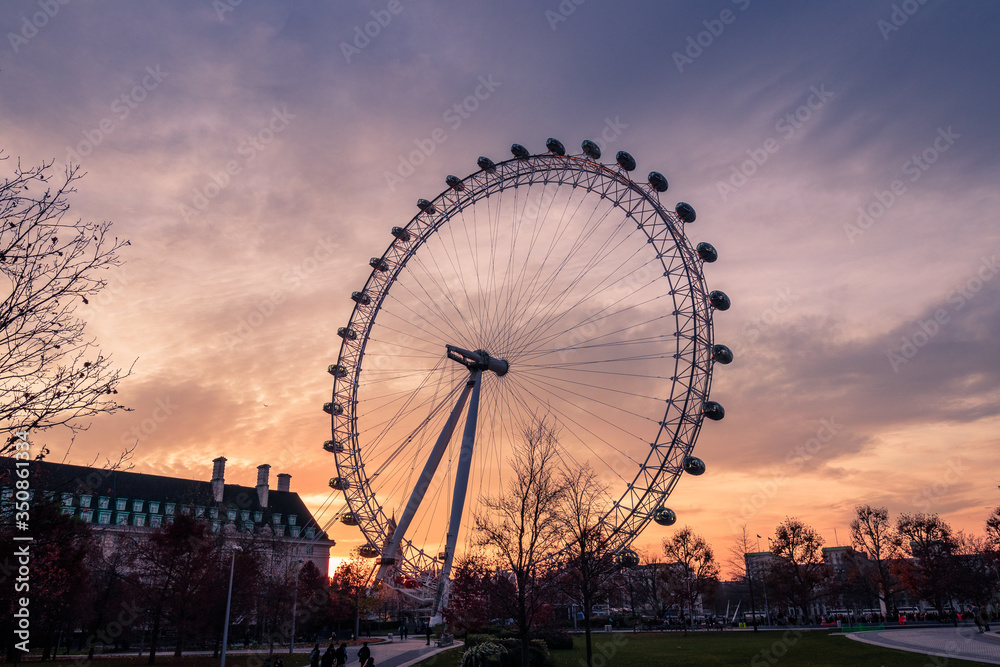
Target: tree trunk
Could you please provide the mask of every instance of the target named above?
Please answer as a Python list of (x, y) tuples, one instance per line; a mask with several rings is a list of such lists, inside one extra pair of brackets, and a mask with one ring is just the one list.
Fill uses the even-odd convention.
[(151, 665), (155, 664), (155, 660), (160, 630), (160, 616), (161, 612), (160, 608), (157, 608), (154, 613), (153, 628), (152, 626), (149, 654), (147, 664)]
[(584, 617), (585, 640), (586, 650), (586, 663), (587, 667), (593, 667), (592, 629), (591, 624), (592, 597), (585, 591), (583, 595)]

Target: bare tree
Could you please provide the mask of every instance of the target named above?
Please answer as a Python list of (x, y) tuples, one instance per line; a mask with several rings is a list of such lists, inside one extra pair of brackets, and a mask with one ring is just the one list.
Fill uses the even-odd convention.
[(585, 465), (563, 473), (562, 485), (564, 489), (563, 502), (558, 522), (567, 544), (563, 570), (559, 578), (564, 592), (574, 601), (581, 605), (583, 611), (586, 651), (586, 665), (593, 666), (591, 614), (594, 602), (605, 593), (620, 568), (612, 548), (613, 531), (603, 518), (607, 513), (611, 502), (606, 489), (599, 481), (593, 469)]
[[(888, 510), (884, 507), (876, 508), (869, 505), (858, 505), (855, 509), (855, 517), (850, 524), (852, 544), (854, 548), (865, 553), (870, 563), (874, 565), (872, 586), (876, 595), (883, 604), (887, 612), (891, 613), (896, 607), (894, 597), (899, 583), (892, 571), (892, 563), (899, 555), (900, 539), (889, 520)], [(851, 562), (856, 565), (860, 563), (860, 559), (851, 558)], [(868, 582), (869, 578), (864, 576), (863, 581)]]
[(955, 555), (958, 544), (950, 525), (936, 514), (904, 513), (898, 517), (896, 525), (904, 549), (912, 559), (908, 562), (900, 563), (902, 578), (916, 597), (932, 602), (939, 614), (943, 612), (945, 602), (949, 600), (954, 589), (955, 567)]
[(744, 583), (749, 594), (751, 605), (752, 622), (754, 631), (758, 632), (757, 600), (755, 592), (760, 590), (765, 583), (764, 571), (757, 559), (751, 562), (750, 555), (754, 546), (749, 537), (746, 524), (742, 524), (741, 531), (729, 551), (730, 555), (726, 562), (737, 579)]
[(811, 527), (796, 518), (787, 518), (776, 529), (771, 551), (775, 558), (769, 570), (768, 577), (773, 585), (772, 590), (777, 591), (782, 600), (800, 608), (807, 622), (809, 621), (809, 604), (824, 594), (823, 586), (830, 578), (830, 567), (823, 559), (821, 551), (824, 542), (822, 537)]
[(36, 432), (62, 425), (75, 431), (86, 427), (79, 420), (124, 408), (112, 397), (120, 380), (129, 374), (113, 366), (111, 358), (101, 353), (94, 341), (85, 337), (85, 323), (74, 314), (78, 305), (85, 304), (107, 285), (101, 273), (120, 264), (119, 251), (130, 242), (110, 236), (111, 222), (97, 223), (68, 219), (68, 195), (75, 192), (74, 183), (82, 177), (77, 167), (68, 167), (64, 176), (53, 183), (52, 161), (24, 169), (19, 161), (12, 174), (0, 182), (0, 271), (6, 279), (0, 286), (0, 436), (0, 454), (8, 452), (21, 431)]
[(674, 595), (688, 611), (688, 623), (685, 623), (685, 633), (689, 622), (693, 626), (695, 604), (699, 597), (711, 593), (718, 584), (720, 570), (715, 560), (713, 550), (704, 538), (698, 535), (689, 527), (685, 526), (668, 539), (664, 539), (663, 548), (666, 561), (665, 576)]
[(548, 559), (563, 545), (560, 532), (560, 507), (564, 489), (558, 470), (558, 444), (556, 431), (546, 419), (537, 419), (523, 428), (510, 463), (514, 474), (507, 487), (496, 497), (489, 497), (484, 502), (484, 510), (474, 516), (475, 543), (493, 553), (501, 569), (508, 572), (514, 583), (513, 599), (505, 601), (510, 613), (516, 621), (521, 642), (522, 666), (529, 667), (529, 637), (538, 617), (547, 605), (550, 586), (547, 570), (552, 562)]

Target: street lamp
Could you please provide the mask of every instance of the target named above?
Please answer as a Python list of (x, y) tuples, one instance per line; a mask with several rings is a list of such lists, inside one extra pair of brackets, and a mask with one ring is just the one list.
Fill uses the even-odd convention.
[(304, 561), (300, 559), (296, 561), (300, 566), (296, 573), (294, 587), (291, 632), (289, 651), (290, 656), (293, 652), (295, 635), (295, 627), (297, 607), (297, 593), (299, 580), (299, 576), (301, 573), (301, 565)]
[(232, 548), (231, 566), (227, 599), (227, 603), (225, 615), (221, 657), (221, 667), (225, 667), (227, 646), (228, 642), (228, 633), (232, 592), (233, 578), (236, 553), (242, 551), (242, 547), (234, 545)]

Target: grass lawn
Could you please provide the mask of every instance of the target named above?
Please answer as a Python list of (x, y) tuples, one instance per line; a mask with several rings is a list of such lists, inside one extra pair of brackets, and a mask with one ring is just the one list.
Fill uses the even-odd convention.
[[(919, 654), (875, 647), (824, 631), (786, 632), (769, 631), (756, 633), (747, 632), (695, 633), (687, 636), (677, 633), (655, 633), (634, 635), (627, 633), (616, 633), (610, 637), (604, 633), (594, 634), (595, 665), (609, 667), (632, 665), (674, 666), (697, 665), (750, 665), (754, 667), (794, 667), (840, 667), (845, 666), (909, 667), (926, 664), (939, 664), (921, 658)], [(585, 654), (582, 636), (574, 636), (574, 650), (552, 652), (557, 667), (578, 667), (584, 664)], [(462, 650), (459, 648), (433, 657), (419, 663), (419, 667), (459, 667)], [(976, 665), (980, 663), (947, 659), (947, 667), (962, 667)], [(606, 658), (603, 663), (595, 658), (602, 655)]]

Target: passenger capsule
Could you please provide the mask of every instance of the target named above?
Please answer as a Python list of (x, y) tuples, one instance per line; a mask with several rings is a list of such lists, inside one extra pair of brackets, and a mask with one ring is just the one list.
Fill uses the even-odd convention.
[(425, 199), (420, 199), (417, 201), (417, 205), (420, 210), (428, 214), (433, 214), (437, 212), (433, 204), (429, 201)]
[(377, 558), (380, 554), (378, 548), (371, 544), (365, 544), (360, 547), (358, 553), (363, 558)]
[(590, 140), (583, 140), (581, 147), (585, 155), (595, 161), (601, 159), (601, 149), (596, 143)]
[(722, 420), (725, 415), (725, 411), (723, 407), (720, 403), (713, 401), (706, 401), (703, 406), (703, 413), (706, 418), (716, 421)]
[(494, 173), (496, 169), (495, 163), (490, 159), (486, 157), (482, 156), (477, 159), (478, 166), (484, 171), (488, 173)]
[(651, 187), (658, 192), (665, 192), (668, 188), (668, 182), (664, 175), (656, 171), (651, 171), (648, 176), (648, 181)]
[(697, 457), (691, 456), (687, 456), (683, 461), (682, 467), (685, 472), (694, 476), (699, 476), (705, 473), (706, 467), (704, 461)]
[(347, 373), (347, 369), (339, 364), (333, 364), (328, 366), (328, 373), (337, 378), (342, 378), (346, 377)]
[(440, 561), (445, 561), (447, 557), (447, 552), (445, 551), (440, 551), (437, 557)]
[(447, 185), (452, 189), (457, 191), (461, 191), (465, 189), (465, 187), (461, 179), (453, 175), (448, 175), (445, 180)]
[(665, 526), (670, 526), (676, 523), (677, 518), (675, 513), (672, 509), (661, 507), (654, 511), (653, 519), (658, 525)]
[(717, 310), (724, 311), (729, 309), (731, 305), (729, 297), (722, 291), (718, 290), (710, 291), (709, 298), (711, 303)]
[(620, 167), (626, 171), (633, 171), (636, 167), (636, 161), (627, 151), (619, 151), (616, 156), (616, 160)]
[[(390, 567), (396, 565), (396, 559), (389, 557), (383, 557), (378, 560), (378, 565), (383, 566), (388, 566)], [(401, 583), (401, 581), (397, 580), (397, 583)]]
[(711, 244), (706, 242), (702, 242), (697, 245), (696, 249), (697, 253), (702, 260), (707, 263), (714, 263), (718, 258), (718, 254), (716, 248)]
[(341, 404), (328, 402), (323, 404), (323, 410), (328, 414), (336, 416), (337, 415), (341, 415), (343, 412), (343, 408)]
[(349, 526), (359, 526), (359, 521), (357, 517), (354, 513), (347, 513), (342, 515), (340, 519), (342, 524)]
[(527, 159), (530, 155), (529, 151), (521, 144), (514, 143), (511, 147), (511, 152), (514, 157), (520, 160)]
[(404, 228), (396, 226), (392, 228), (391, 232), (394, 237), (402, 242), (406, 242), (410, 241), (411, 237), (410, 232)]
[(364, 292), (360, 291), (352, 292), (351, 299), (357, 303), (361, 305), (370, 305), (370, 297)]
[(345, 450), (344, 446), (338, 442), (334, 440), (326, 440), (323, 445), (324, 450), (331, 453), (343, 453)]
[(334, 477), (329, 480), (329, 485), (331, 489), (342, 491), (347, 490), (350, 486), (350, 482), (346, 479), (338, 477)]
[(617, 558), (619, 566), (623, 568), (633, 568), (639, 565), (639, 557), (637, 553), (630, 549), (626, 549), (618, 554), (618, 558)]
[(372, 257), (369, 263), (374, 269), (378, 271), (383, 272), (387, 271), (389, 267), (387, 262), (383, 258)]
[(717, 362), (725, 365), (731, 363), (734, 359), (733, 351), (725, 345), (719, 344), (714, 344), (712, 350), (713, 359)]
[(686, 223), (690, 223), (696, 221), (696, 213), (694, 209), (691, 205), (684, 202), (679, 202), (675, 207), (675, 211), (681, 221)]
[(346, 340), (356, 340), (357, 336), (356, 332), (352, 329), (348, 327), (340, 327), (337, 331), (337, 335)]
[(549, 138), (546, 142), (546, 148), (553, 154), (559, 156), (565, 156), (565, 148), (563, 144), (558, 140), (553, 138)]

